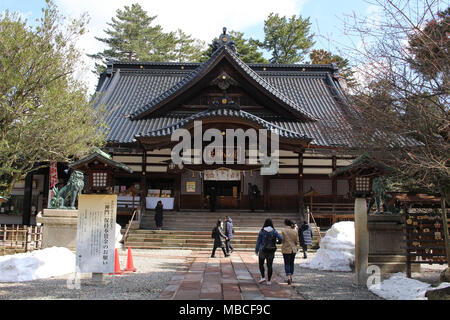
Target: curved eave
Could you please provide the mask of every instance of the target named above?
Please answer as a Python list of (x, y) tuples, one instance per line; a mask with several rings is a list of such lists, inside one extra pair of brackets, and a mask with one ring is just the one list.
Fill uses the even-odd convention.
[(117, 169), (124, 171), (128, 173), (133, 173), (133, 170), (124, 164), (118, 162), (111, 159), (106, 158), (100, 154), (96, 153), (94, 153), (87, 157), (74, 162), (73, 163), (68, 165), (68, 167), (74, 170), (81, 170), (83, 166), (96, 160)]
[(196, 114), (182, 120), (172, 125), (162, 128), (144, 133), (141, 133), (135, 136), (135, 139), (151, 138), (155, 139), (160, 138), (165, 138), (172, 134), (176, 129), (184, 129), (192, 127), (194, 122), (198, 120), (221, 121), (229, 119), (234, 122), (237, 119), (243, 120), (257, 126), (257, 127), (266, 129), (275, 134), (288, 141), (292, 140), (297, 142), (300, 141), (308, 145), (313, 139), (305, 135), (294, 132), (273, 124), (265, 120), (247, 112), (240, 110), (218, 109), (216, 110), (207, 110)]
[(209, 60), (200, 66), (187, 77), (179, 82), (171, 88), (135, 112), (131, 116), (131, 120), (138, 120), (143, 118), (154, 112), (174, 99), (181, 94), (186, 92), (190, 89), (201, 79), (207, 74), (225, 57), (236, 69), (245, 78), (263, 93), (292, 113), (296, 115), (300, 119), (307, 121), (318, 121), (315, 117), (309, 113), (302, 107), (296, 104), (270, 84), (242, 61), (227, 46), (223, 46), (214, 53)]

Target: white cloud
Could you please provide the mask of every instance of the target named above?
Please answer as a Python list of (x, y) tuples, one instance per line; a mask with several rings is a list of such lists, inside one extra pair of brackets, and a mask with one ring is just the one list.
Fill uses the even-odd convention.
[[(126, 5), (138, 2), (150, 16), (158, 15), (155, 23), (161, 25), (166, 32), (175, 30), (179, 28), (194, 37), (209, 43), (221, 33), (223, 27), (233, 30), (245, 32), (245, 29), (260, 25), (262, 30), (264, 21), (272, 11), (286, 16), (298, 15), (307, 0), (279, 0), (275, 2), (271, 0), (229, 0), (225, 1), (209, 0), (193, 0), (189, 1), (183, 0), (148, 1), (142, 0), (55, 0), (64, 15), (75, 18), (85, 12), (89, 13), (90, 19), (87, 34), (80, 39), (79, 46), (86, 53), (96, 53), (103, 49), (102, 44), (94, 37), (104, 37), (103, 30), (108, 28), (107, 24), (116, 13), (116, 9), (121, 9)], [(90, 72), (82, 74), (92, 92), (95, 88), (97, 78)], [(86, 58), (86, 63), (93, 68), (93, 60)]]

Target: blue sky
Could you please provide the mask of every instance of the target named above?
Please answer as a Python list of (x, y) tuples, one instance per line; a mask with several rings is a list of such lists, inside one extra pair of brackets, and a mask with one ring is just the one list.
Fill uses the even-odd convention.
[[(155, 22), (162, 26), (165, 31), (173, 31), (179, 28), (191, 35), (208, 43), (215, 37), (219, 35), (225, 25), (228, 29), (244, 32), (246, 37), (250, 37), (262, 40), (264, 36), (264, 20), (271, 11), (288, 16), (295, 14), (310, 17), (312, 24), (312, 30), (316, 35), (322, 35), (345, 43), (349, 43), (342, 33), (344, 16), (354, 12), (358, 15), (371, 15), (376, 14), (376, 7), (362, 0), (229, 0), (225, 1), (199, 0), (184, 1), (180, 0), (151, 1), (147, 0), (54, 0), (65, 16), (76, 17), (87, 11), (91, 19), (88, 29), (88, 34), (81, 39), (79, 43), (80, 48), (86, 53), (95, 53), (102, 50), (101, 44), (93, 38), (101, 35), (117, 9), (138, 1), (150, 15), (159, 15)], [(31, 23), (41, 16), (41, 8), (45, 6), (45, 0), (0, 0), (0, 12), (7, 10), (20, 12)], [(319, 36), (315, 36), (316, 46), (314, 47), (337, 52), (332, 43)], [(91, 89), (95, 87), (96, 79), (90, 75), (86, 75), (86, 81)], [(86, 60), (86, 64), (92, 66), (92, 61)]]

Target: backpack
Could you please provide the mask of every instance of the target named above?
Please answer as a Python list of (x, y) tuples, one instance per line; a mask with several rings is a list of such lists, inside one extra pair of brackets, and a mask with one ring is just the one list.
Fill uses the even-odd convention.
[(276, 240), (275, 233), (272, 231), (266, 235), (262, 248), (263, 252), (267, 253), (271, 253), (276, 251), (277, 249), (276, 244)]

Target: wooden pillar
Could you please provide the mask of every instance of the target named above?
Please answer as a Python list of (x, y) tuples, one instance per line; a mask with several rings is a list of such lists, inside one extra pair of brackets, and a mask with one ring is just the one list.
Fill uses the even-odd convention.
[[(337, 200), (337, 179), (338, 178), (334, 177), (332, 179), (332, 192), (333, 202), (336, 202)], [(333, 155), (332, 160), (332, 169), (334, 172), (337, 168), (337, 159), (336, 155)]]
[(298, 211), (301, 219), (305, 220), (304, 203), (304, 192), (303, 187), (304, 183), (303, 172), (303, 151), (298, 153), (298, 174), (297, 178), (298, 182)]
[(174, 195), (175, 199), (174, 200), (175, 203), (174, 208), (176, 211), (179, 211), (181, 206), (181, 202), (180, 204), (181, 198), (181, 192), (182, 188), (181, 183), (181, 173), (178, 173), (176, 176), (175, 180)]
[(147, 152), (144, 148), (142, 156), (142, 171), (140, 185), (141, 194), (140, 199), (141, 214), (145, 213), (146, 207), (146, 198), (148, 190), (147, 189), (147, 171), (146, 173), (147, 165)]
[(264, 208), (265, 210), (269, 210), (270, 208), (270, 180), (269, 176), (265, 175), (264, 176), (263, 180), (264, 186)]
[(43, 200), (45, 200), (42, 204), (42, 209), (47, 208), (48, 208), (49, 186), (50, 172), (50, 168), (49, 166), (46, 170), (47, 172), (48, 173), (44, 174), (44, 178), (43, 195)]
[[(336, 209), (335, 211), (336, 206), (334, 205), (337, 201), (337, 178), (334, 176), (332, 179), (331, 184), (332, 182), (332, 198), (333, 204), (332, 209), (333, 207), (333, 213), (332, 211), (333, 217), (332, 222), (333, 224), (337, 221), (336, 216)], [(335, 154), (333, 154), (332, 159), (332, 170), (335, 171), (337, 167), (337, 158)]]
[(26, 176), (25, 180), (24, 197), (23, 213), (22, 218), (22, 224), (28, 226), (30, 225), (31, 216), (32, 196), (32, 189), (33, 175), (34, 174), (30, 173)]

